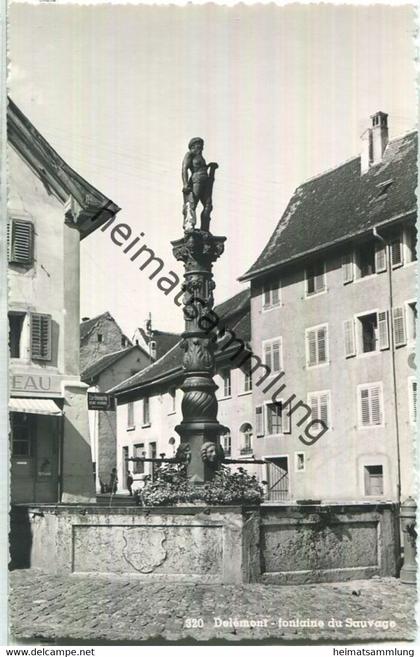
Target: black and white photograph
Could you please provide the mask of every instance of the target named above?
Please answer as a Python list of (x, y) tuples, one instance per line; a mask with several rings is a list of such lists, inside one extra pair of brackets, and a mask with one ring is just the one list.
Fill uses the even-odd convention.
[[(14, 0), (7, 9), (7, 92), (4, 96), (5, 144), (2, 170), (7, 182), (7, 210), (2, 217), (0, 250), (7, 274), (2, 293), (8, 304), (4, 324), (6, 361), (1, 383), (8, 396), (4, 434), (7, 527), (2, 540), (8, 543), (8, 644), (45, 650), (15, 654), (110, 656), (149, 646), (275, 647), (283, 656), (296, 647), (323, 655), (415, 655), (416, 634), (416, 404), (418, 119), (415, 4), (126, 4)], [(70, 646), (75, 652), (54, 652), (54, 646)]]

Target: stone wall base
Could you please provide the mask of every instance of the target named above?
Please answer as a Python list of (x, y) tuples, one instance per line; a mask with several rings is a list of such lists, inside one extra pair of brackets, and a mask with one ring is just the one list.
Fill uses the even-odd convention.
[(192, 506), (163, 508), (126, 507), (110, 508), (97, 505), (16, 505), (11, 511), (11, 554), (13, 567), (35, 567), (51, 573), (106, 575), (129, 575), (147, 581), (158, 581), (210, 583), (240, 583), (294, 584), (339, 581), (377, 576), (394, 576), (398, 574), (400, 549), (397, 507), (391, 504), (305, 507), (285, 506), (253, 508)]

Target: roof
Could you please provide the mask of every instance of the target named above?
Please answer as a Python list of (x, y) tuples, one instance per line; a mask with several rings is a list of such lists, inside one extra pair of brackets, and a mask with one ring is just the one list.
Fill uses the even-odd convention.
[[(182, 364), (183, 353), (180, 347), (181, 340), (178, 336), (177, 343), (165, 354), (148, 367), (114, 387), (109, 391), (118, 396), (134, 390), (138, 391), (145, 387), (149, 387), (170, 377), (174, 382), (184, 375)], [(220, 320), (218, 330), (224, 326), (228, 327), (234, 336), (245, 343), (249, 342), (251, 334), (250, 311), (250, 290), (246, 289), (214, 308), (214, 312)], [(228, 345), (232, 335), (228, 334), (218, 342), (218, 349), (216, 353), (216, 360), (226, 357), (234, 349), (238, 349), (238, 342), (231, 345), (228, 350), (222, 350), (224, 345)]]
[(44, 184), (48, 192), (54, 194), (65, 206), (65, 218), (80, 231), (81, 240), (108, 221), (120, 210), (118, 206), (79, 175), (65, 162), (9, 97), (7, 111), (7, 126), (8, 140)]
[(140, 326), (139, 330), (147, 346), (151, 340), (156, 340), (156, 359), (158, 359), (171, 349), (176, 344), (177, 344), (180, 338), (179, 334), (168, 332), (152, 329), (152, 333), (151, 335)]
[(85, 368), (81, 373), (81, 379), (86, 382), (91, 380), (120, 360), (123, 357), (127, 355), (134, 350), (138, 351), (146, 355), (150, 359), (149, 355), (138, 345), (134, 345), (106, 355), (100, 358), (92, 364)]
[(382, 162), (373, 166), (365, 173), (361, 174), (361, 157), (356, 157), (335, 168), (305, 182), (297, 188), (266, 246), (254, 264), (239, 280), (248, 280), (258, 277), (273, 268), (290, 262), (298, 258), (371, 230), (374, 226), (392, 221), (398, 217), (416, 212), (417, 162), (417, 132), (412, 132), (400, 138), (390, 141), (385, 150)]
[[(114, 322), (120, 330), (121, 330), (119, 326), (109, 311), (105, 311), (105, 312), (99, 315), (81, 322), (80, 325), (80, 340), (81, 342), (88, 338), (94, 329), (102, 319), (110, 320)], [(120, 332), (126, 337), (122, 331)], [(128, 342), (132, 342), (127, 338)]]

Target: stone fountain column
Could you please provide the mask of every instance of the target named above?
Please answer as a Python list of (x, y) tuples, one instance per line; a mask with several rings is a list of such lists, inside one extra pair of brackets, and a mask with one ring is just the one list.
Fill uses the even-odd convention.
[[(187, 152), (182, 163), (184, 234), (182, 238), (172, 242), (174, 257), (184, 263), (183, 302), (185, 329), (181, 345), (184, 351), (183, 366), (185, 377), (181, 388), (184, 393), (182, 404), (182, 423), (175, 428), (181, 439), (180, 454), (188, 462), (187, 473), (191, 480), (198, 483), (211, 479), (224, 455), (220, 443), (220, 435), (227, 430), (217, 420), (218, 405), (215, 393), (217, 387), (213, 380), (215, 371), (214, 342), (215, 314), (211, 312), (214, 304), (213, 291), (215, 287), (212, 271), (213, 264), (223, 252), (226, 238), (212, 235), (210, 231), (210, 217), (212, 209), (212, 194), (217, 163), (207, 164), (202, 154), (204, 142), (201, 138), (192, 138), (189, 143)], [(196, 228), (196, 209), (200, 202), (202, 206), (201, 229)]]
[(175, 259), (184, 261), (184, 311), (185, 328), (181, 345), (184, 351), (183, 362), (185, 377), (181, 388), (184, 393), (182, 404), (182, 423), (175, 428), (181, 439), (181, 445), (188, 445), (187, 449), (189, 458), (188, 475), (192, 481), (199, 483), (211, 479), (214, 472), (215, 461), (211, 459), (202, 458), (202, 448), (205, 443), (214, 443), (216, 447), (214, 458), (218, 462), (220, 451), (219, 443), (220, 435), (227, 430), (217, 420), (218, 405), (215, 393), (217, 387), (213, 380), (215, 369), (215, 361), (214, 357), (215, 345), (213, 327), (216, 321), (210, 321), (216, 316), (210, 312), (214, 304), (213, 293), (215, 286), (212, 273), (212, 265), (223, 252), (226, 237), (214, 236), (209, 232), (194, 229), (186, 233), (183, 238), (172, 242)]

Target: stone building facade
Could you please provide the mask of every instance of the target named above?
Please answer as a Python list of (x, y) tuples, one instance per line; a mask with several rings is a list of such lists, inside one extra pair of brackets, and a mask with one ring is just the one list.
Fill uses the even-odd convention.
[[(376, 113), (366, 136), (365, 153), (299, 186), (268, 243), (252, 268), (240, 279), (251, 283), (252, 350), (263, 362), (254, 373), (253, 397), (255, 432), (254, 455), (270, 460), (267, 474), (271, 501), (398, 501), (413, 493), (414, 481), (413, 445), (416, 416), (416, 387), (414, 359), (416, 328), (416, 191), (417, 133), (411, 133), (388, 142), (387, 114)], [(265, 364), (270, 372), (262, 382)]]
[(92, 318), (83, 318), (80, 327), (80, 355), (81, 371), (85, 370), (101, 358), (109, 354), (120, 351), (132, 345), (132, 343), (124, 333), (116, 321), (108, 311)]
[(8, 105), (8, 160), (9, 182), (8, 249), (10, 384), (11, 502), (71, 502), (92, 500), (94, 496), (91, 451), (89, 441), (86, 385), (80, 380), (79, 351), (79, 259), (80, 240), (86, 238), (118, 212), (119, 208), (69, 167), (11, 100)]
[[(105, 392), (119, 383), (141, 371), (151, 363), (148, 353), (138, 346), (134, 345), (104, 356), (82, 371), (81, 377), (84, 382), (89, 385), (89, 392)], [(89, 428), (96, 487), (96, 492), (106, 492), (109, 486), (111, 470), (116, 467), (117, 443), (116, 409), (112, 410), (89, 410)]]

